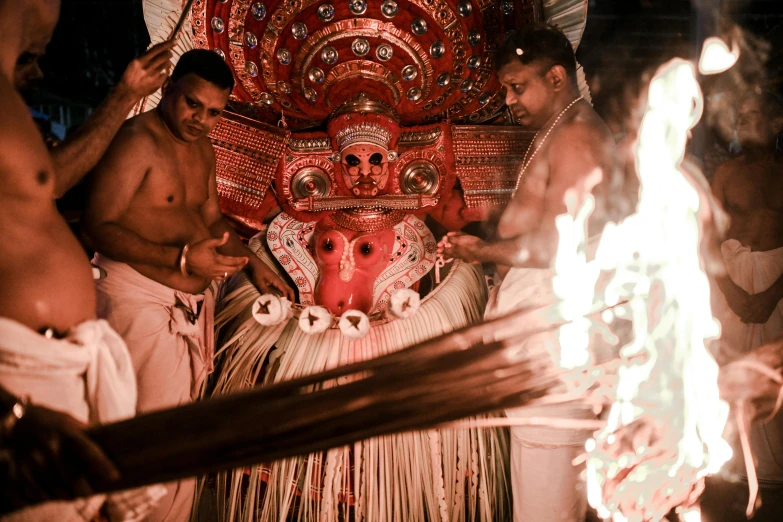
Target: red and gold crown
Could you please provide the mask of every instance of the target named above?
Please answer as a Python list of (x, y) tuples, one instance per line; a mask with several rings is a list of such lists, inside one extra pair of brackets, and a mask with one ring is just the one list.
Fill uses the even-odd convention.
[(364, 144), (368, 143), (380, 146), (389, 150), (391, 143), (392, 133), (377, 123), (360, 122), (344, 128), (337, 132), (334, 137), (339, 151), (343, 150), (349, 146), (356, 144)]
[(333, 150), (340, 151), (351, 145), (362, 143), (372, 144), (391, 150), (395, 149), (400, 132), (400, 127), (395, 112), (387, 105), (370, 98), (363, 93), (341, 105), (331, 116), (327, 127), (327, 131), (332, 141)]

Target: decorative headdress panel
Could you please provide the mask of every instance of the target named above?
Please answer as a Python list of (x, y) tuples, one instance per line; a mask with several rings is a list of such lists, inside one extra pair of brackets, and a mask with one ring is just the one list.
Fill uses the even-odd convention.
[[(410, 126), (449, 120), (458, 124), (476, 124), (494, 119), (504, 107), (504, 95), (493, 72), (496, 53), (506, 34), (529, 22), (543, 21), (560, 27), (576, 49), (585, 27), (588, 0), (194, 0), (186, 28), (179, 33), (175, 57), (192, 48), (210, 49), (222, 56), (233, 70), (238, 83), (232, 93), (230, 105), (234, 111), (263, 122), (275, 124), (284, 117), (292, 131), (322, 125), (335, 109), (361, 91), (395, 108), (401, 125)], [(145, 18), (153, 44), (167, 39), (187, 0), (143, 0)], [(141, 102), (136, 113), (154, 107), (159, 99), (159, 92)], [(581, 66), (578, 71), (582, 94), (587, 94)]]
[(238, 82), (232, 97), (234, 108), (262, 121), (276, 122), (283, 113), (292, 129), (317, 125), (327, 120), (335, 109), (361, 91), (394, 107), (403, 126), (448, 120), (475, 123), (485, 121), (497, 115), (503, 106), (504, 97), (493, 71), (495, 55), (505, 33), (518, 25), (541, 20), (541, 0), (195, 0), (192, 9), (195, 47), (212, 49), (224, 56), (234, 71)]
[[(422, 214), (436, 206), (447, 207), (457, 179), (471, 220), (506, 202), (515, 178), (518, 153), (531, 137), (517, 127), (481, 128), (475, 124), (494, 120), (503, 108), (504, 97), (493, 71), (496, 51), (507, 33), (528, 22), (544, 21), (558, 25), (576, 48), (584, 28), (588, 0), (193, 0), (189, 18), (179, 36), (175, 56), (191, 48), (208, 48), (224, 58), (238, 80), (228, 105), (231, 110), (211, 135), (218, 151), (217, 177), (223, 210), (251, 228), (260, 229), (268, 211), (278, 205), (302, 222), (330, 217), (344, 219), (339, 210), (354, 203), (342, 188), (339, 149), (359, 140), (386, 145), (398, 156), (391, 163), (387, 192), (373, 202), (375, 210)], [(169, 36), (187, 0), (143, 0), (144, 14), (153, 44)], [(381, 226), (362, 215), (340, 226)], [(144, 98), (135, 113), (155, 107), (159, 94)], [(360, 114), (363, 125), (351, 129), (350, 114)]]

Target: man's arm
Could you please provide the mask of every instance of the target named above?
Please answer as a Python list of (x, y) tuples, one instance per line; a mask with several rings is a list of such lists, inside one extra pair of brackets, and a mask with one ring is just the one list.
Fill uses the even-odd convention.
[(83, 236), (89, 246), (115, 260), (128, 263), (139, 263), (178, 270), (181, 247), (160, 244), (146, 239), (121, 224), (121, 219), (128, 209), (133, 198), (140, 187), (150, 166), (148, 159), (154, 155), (155, 145), (152, 138), (139, 130), (125, 127), (119, 133), (106, 154), (96, 169), (88, 203), (83, 220)]
[(0, 515), (19, 509), (31, 503), (88, 496), (101, 484), (119, 479), (119, 472), (98, 446), (85, 433), (86, 426), (66, 414), (24, 402), (0, 386), (0, 449), (4, 454), (4, 465), (0, 467)]
[(777, 374), (780, 378), (780, 372), (783, 365), (783, 338), (761, 346), (738, 359), (720, 368), (718, 382), (721, 398), (733, 405), (745, 404), (751, 406), (751, 418), (767, 417), (773, 412), (781, 389), (781, 385), (776, 378), (769, 378), (773, 374)]
[[(445, 248), (441, 249), (445, 256), (480, 262), (492, 262), (507, 266), (534, 268), (550, 267), (557, 253), (558, 235), (555, 223), (557, 216), (567, 213), (575, 216), (594, 187), (601, 181), (603, 173), (602, 160), (606, 153), (600, 140), (592, 135), (594, 129), (586, 125), (574, 124), (560, 131), (550, 146), (548, 157), (548, 176), (539, 176), (533, 173), (527, 175), (518, 192), (520, 211), (513, 218), (520, 228), (534, 217), (540, 223), (531, 232), (503, 240), (486, 242), (474, 237), (453, 233), (447, 235)], [(546, 168), (546, 163), (538, 167)]]
[(135, 104), (143, 97), (154, 93), (161, 85), (167, 76), (171, 65), (171, 50), (176, 42), (164, 42), (153, 47), (143, 55), (133, 60), (126, 69), (120, 81), (107, 97), (86, 120), (79, 129), (50, 151), (56, 174), (55, 198), (61, 197), (95, 166), (108, 148), (113, 138)]
[(447, 258), (457, 258), (468, 262), (487, 263), (495, 263), (499, 265), (508, 266), (545, 267), (544, 256), (540, 259), (532, 256), (524, 257), (525, 251), (530, 252), (530, 246), (529, 242), (532, 235), (525, 235), (507, 239), (488, 242), (477, 237), (459, 232), (449, 232), (439, 244), (439, 249), (438, 253)]
[(214, 153), (210, 144), (209, 152), (212, 165), (209, 183), (209, 197), (202, 209), (202, 216), (214, 237), (224, 237), (228, 233), (228, 240), (220, 248), (221, 253), (228, 256), (246, 258), (248, 261), (246, 266), (253, 282), (261, 292), (275, 290), (293, 302), (295, 297), (292, 289), (256, 256), (254, 252), (243, 243), (236, 232), (225, 219), (220, 208), (216, 182)]

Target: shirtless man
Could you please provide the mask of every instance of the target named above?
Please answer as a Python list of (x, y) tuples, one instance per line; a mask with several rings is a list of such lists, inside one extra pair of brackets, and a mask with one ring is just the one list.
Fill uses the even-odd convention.
[[(91, 267), (82, 248), (53, 204), (58, 174), (25, 104), (14, 87), (15, 68), (21, 55), (36, 41), (49, 42), (59, 14), (59, 0), (0, 0), (0, 134), (0, 239), (8, 247), (0, 258), (0, 371), (0, 514), (32, 502), (88, 495), (100, 481), (116, 478), (117, 471), (83, 433), (85, 422), (109, 422), (134, 414), (136, 390), (126, 346), (105, 323), (95, 321), (95, 293)], [(103, 502), (98, 498), (73, 503), (48, 503), (23, 510), (24, 520), (71, 520), (78, 513), (89, 521)], [(88, 395), (86, 374), (95, 377)], [(27, 397), (32, 402), (26, 409), (20, 397)]]
[[(98, 253), (93, 261), (108, 274), (98, 282), (100, 310), (128, 343), (139, 386), (138, 412), (142, 412), (179, 405), (196, 399), (212, 366), (213, 346), (214, 282), (225, 279), (244, 268), (260, 292), (277, 292), (293, 300), (293, 292), (278, 276), (248, 249), (225, 221), (220, 209), (215, 174), (215, 154), (207, 135), (214, 127), (222, 114), (234, 83), (231, 71), (219, 55), (207, 50), (194, 50), (183, 54), (165, 86), (159, 108), (127, 120), (97, 168), (83, 223), (85, 237)], [(195, 482), (190, 480), (168, 488), (177, 494), (161, 503), (159, 512), (149, 520), (185, 521), (189, 518)]]
[[(731, 222), (721, 249), (728, 276), (716, 280), (721, 292), (717, 292), (715, 311), (722, 325), (720, 363), (730, 362), (761, 346), (778, 340), (783, 334), (783, 215), (783, 163), (776, 149), (776, 137), (783, 128), (783, 105), (774, 95), (752, 93), (740, 99), (736, 126), (737, 136), (742, 148), (741, 155), (718, 166), (712, 182), (713, 192), (729, 215)], [(783, 497), (783, 415), (779, 414), (767, 423), (757, 423), (751, 431), (751, 444), (758, 460), (757, 470), (762, 489), (761, 500), (780, 502)], [(734, 451), (738, 457), (732, 468), (744, 477), (744, 467), (739, 457), (742, 452)]]
[[(615, 151), (611, 133), (589, 104), (580, 97), (576, 81), (576, 64), (571, 44), (558, 29), (531, 24), (505, 42), (498, 61), (500, 83), (506, 88), (506, 103), (523, 126), (538, 131), (521, 167), (518, 188), (500, 219), (495, 242), (459, 233), (449, 233), (439, 246), (442, 255), (471, 262), (496, 263), (504, 282), (491, 292), (486, 318), (501, 315), (515, 308), (544, 306), (555, 301), (552, 289), (552, 266), (558, 242), (555, 217), (567, 213), (574, 215), (601, 180), (615, 170)], [(570, 433), (545, 429), (512, 427), (511, 459), (515, 522), (584, 521), (586, 509), (586, 496), (577, 471), (570, 462), (581, 452), (588, 433)], [(534, 408), (506, 412), (510, 416), (591, 416), (586, 408), (547, 407), (544, 412)], [(531, 338), (522, 348), (528, 353), (552, 349), (557, 339), (547, 335)]]
[[(55, 147), (50, 149), (55, 171), (55, 197), (60, 198), (75, 185), (94, 167), (105, 152), (114, 136), (137, 102), (145, 96), (152, 94), (160, 87), (170, 71), (171, 63), (171, 51), (177, 43), (172, 41), (158, 44), (141, 56), (131, 61), (118, 83), (75, 132), (69, 135)], [(46, 34), (31, 34), (29, 43), (17, 61), (14, 71), (14, 85), (23, 97), (31, 92), (35, 84), (44, 76), (37, 61), (44, 55), (49, 38)]]
[[(771, 253), (783, 246), (783, 163), (776, 150), (776, 135), (783, 130), (783, 107), (778, 99), (768, 94), (751, 94), (741, 99), (737, 120), (737, 136), (742, 149), (742, 155), (723, 164), (717, 169), (712, 183), (715, 196), (721, 202), (731, 218), (731, 225), (727, 233), (727, 239), (736, 241), (751, 252), (764, 252)], [(763, 324), (767, 323), (783, 297), (783, 279), (777, 275), (767, 289), (743, 289), (741, 284), (728, 278), (721, 281), (721, 288), (735, 314), (745, 323)]]

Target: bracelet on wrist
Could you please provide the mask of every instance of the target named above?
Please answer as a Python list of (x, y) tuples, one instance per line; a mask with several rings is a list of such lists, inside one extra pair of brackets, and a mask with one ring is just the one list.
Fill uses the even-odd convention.
[(179, 259), (179, 266), (181, 274), (185, 277), (189, 277), (191, 275), (188, 270), (187, 265), (186, 255), (189, 250), (190, 246), (189, 244), (185, 244), (180, 254)]

